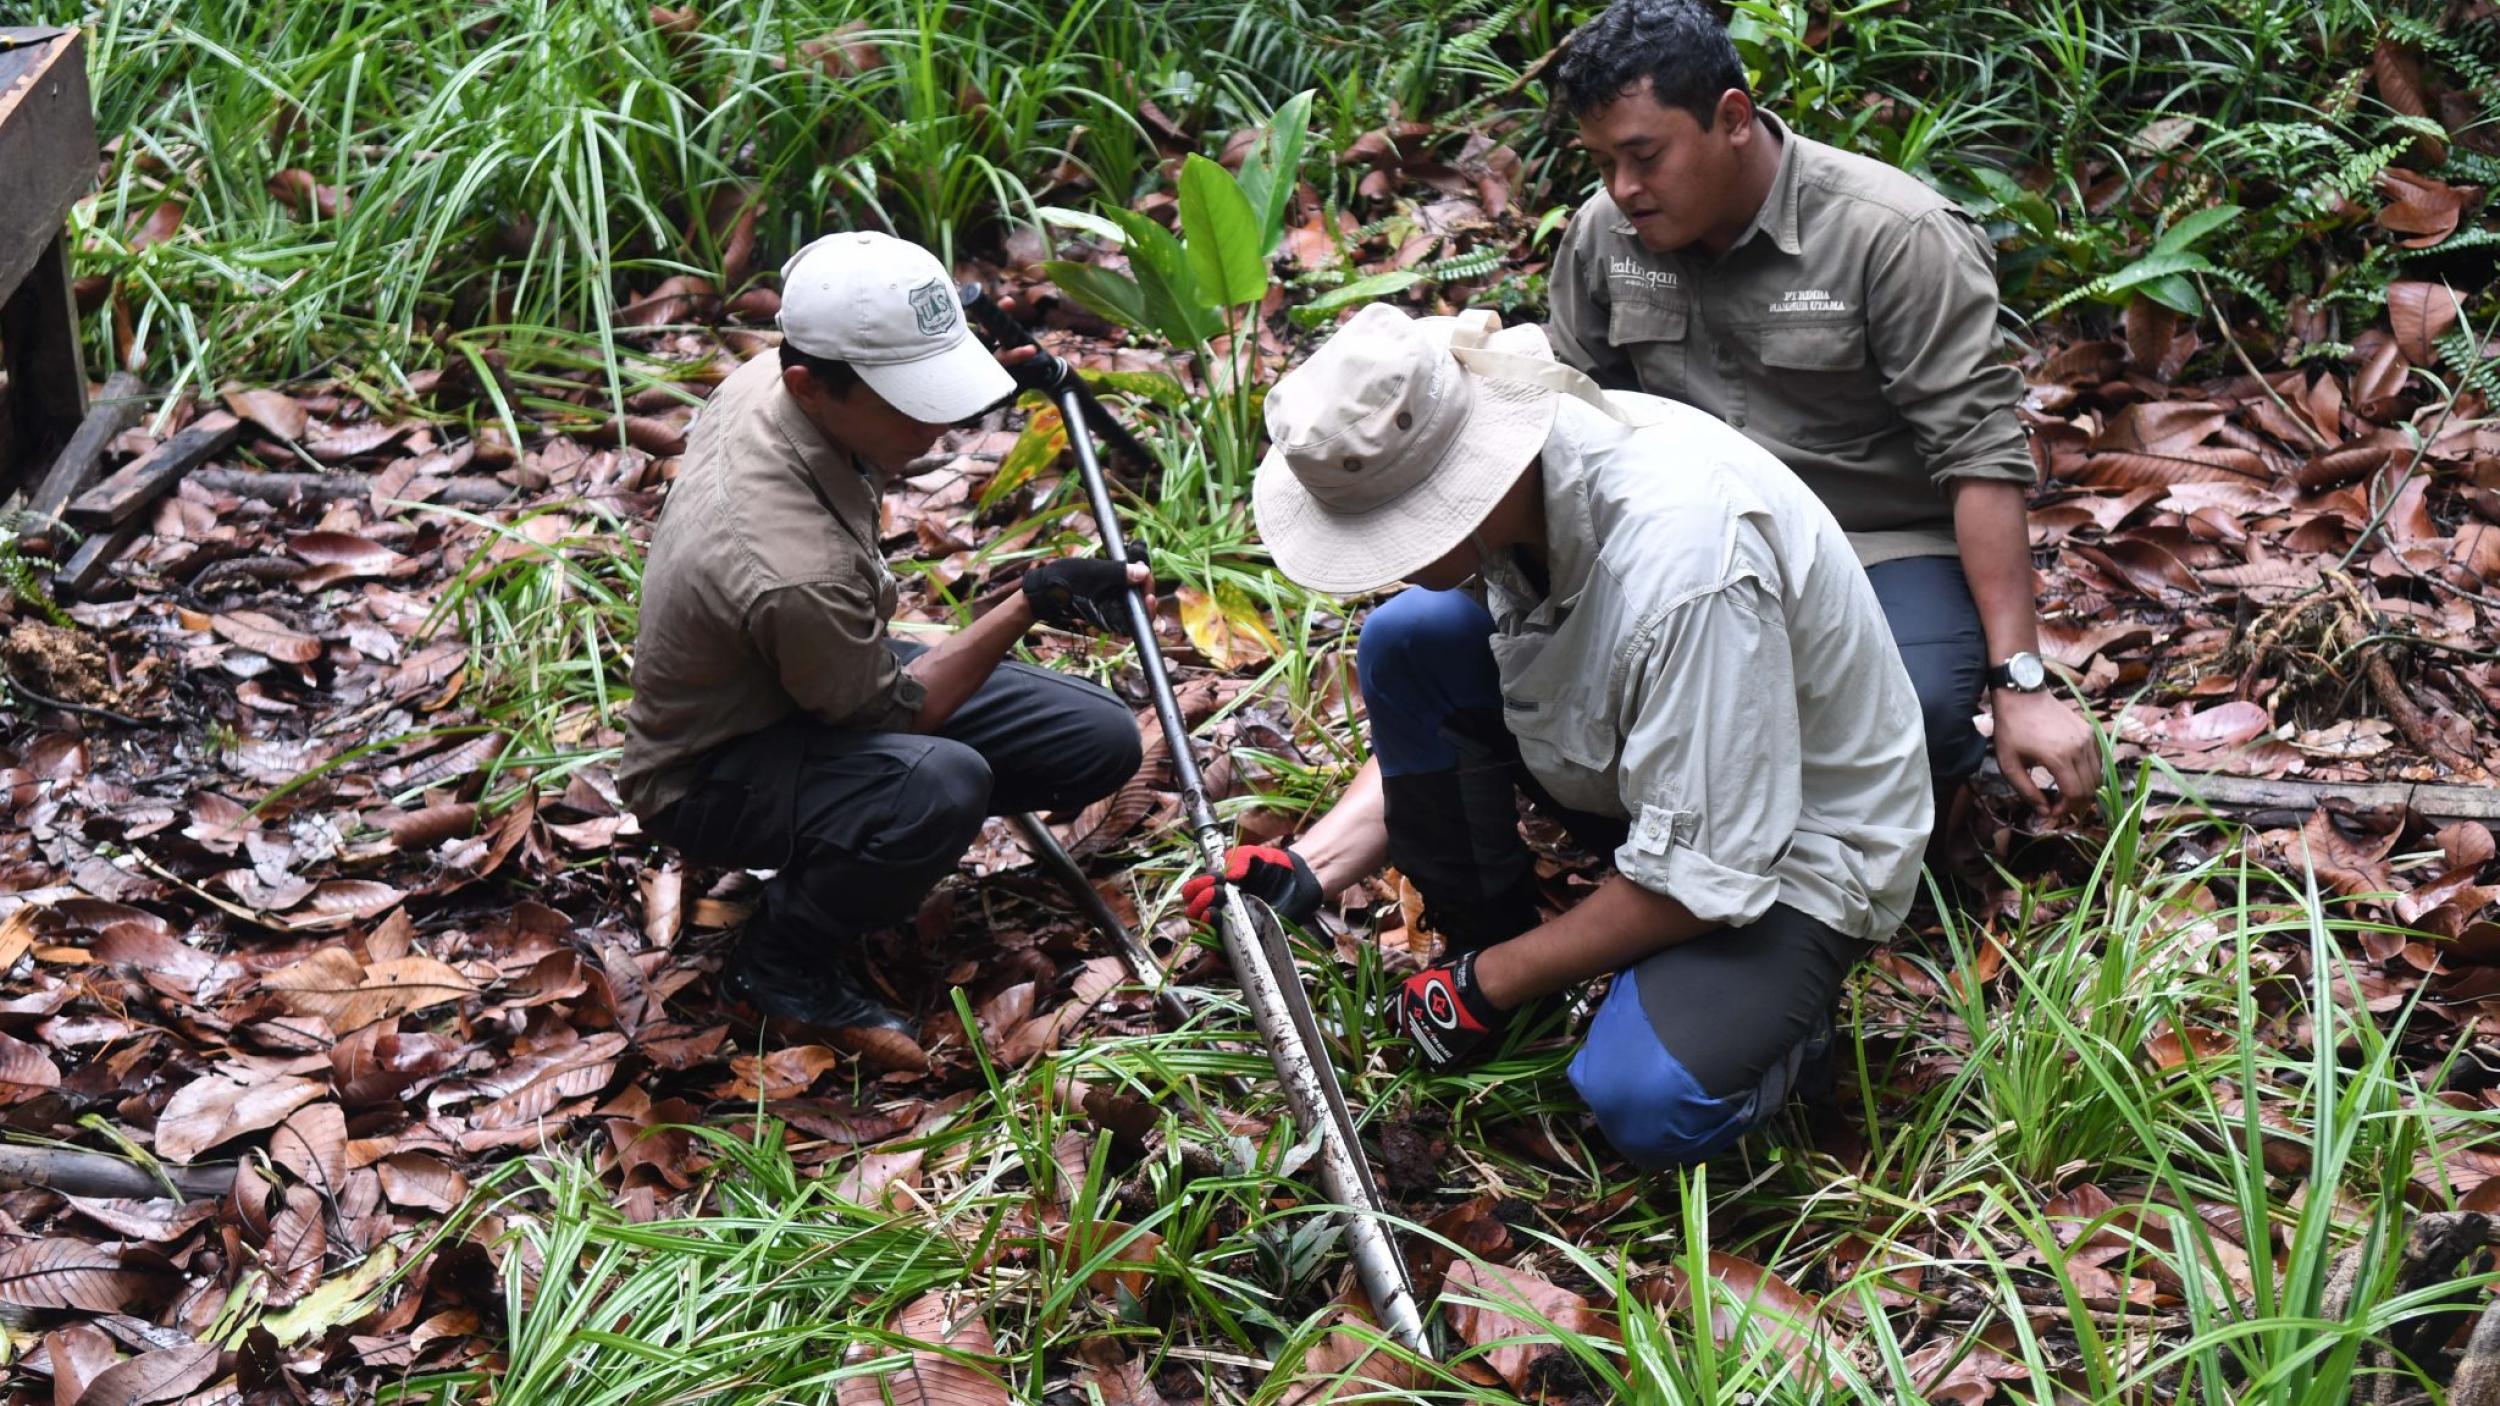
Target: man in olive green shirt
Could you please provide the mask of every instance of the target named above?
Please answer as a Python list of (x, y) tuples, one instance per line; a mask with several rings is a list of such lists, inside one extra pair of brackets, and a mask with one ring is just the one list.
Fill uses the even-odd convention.
[(725, 988), (780, 1037), (813, 1041), (861, 1032), (913, 1033), (859, 969), (867, 933), (908, 921), (932, 886), (954, 869), (988, 815), (1077, 808), (1123, 785), (1140, 764), (1140, 739), (1130, 709), (1103, 687), (1008, 657), (1033, 625), (1110, 630), (1130, 589), (1151, 587), (1143, 569), (1090, 558), (1046, 561), (1026, 569), (1021, 588), (964, 629), (926, 643), (890, 637), (897, 593), (880, 542), (880, 483), (930, 448), (945, 429), (1012, 393), (1013, 375), (971, 336), (947, 272), (928, 251), (875, 232), (846, 232), (812, 242), (783, 267), (780, 352), (749, 361), (721, 383), (698, 418), (645, 565), (620, 791), (647, 831), (698, 865), (774, 870), (723, 974)]
[[(1556, 106), (1594, 158), (1607, 186), (1575, 215), (1552, 273), (1549, 339), (1556, 356), (1610, 388), (1656, 393), (1709, 411), (1778, 457), (1831, 511), (1860, 555), (1917, 694), (1940, 800), (1979, 768), (1988, 751), (1973, 721), (1986, 690), (1997, 757), (2010, 782), (2047, 815), (2090, 803), (2099, 766), (2091, 725), (2048, 689), (2038, 639), (2025, 493), (2035, 474), (2015, 411), (2022, 379), (1997, 356), (1994, 256), (1981, 230), (1959, 209), (1905, 173), (1798, 136), (1756, 107), (1726, 31), (1698, 0), (1620, 0), (1571, 36), (1552, 70)], [(1386, 859), (1386, 814), (1401, 806), (1375, 757), (1331, 811), (1288, 846), (1237, 847), (1228, 879), (1299, 921)], [(1434, 605), (1418, 587), (1382, 606), (1374, 620), (1421, 614)], [(1202, 914), (1215, 889), (1192, 893), (1193, 912)]]
[[(2091, 795), (2099, 763), (2088, 723), (2044, 686), (2024, 495), (2035, 474), (2015, 408), (2024, 383), (1997, 353), (1998, 298), (1990, 243), (1966, 213), (1907, 173), (1799, 136), (1755, 106), (1726, 31), (1698, 0), (1620, 0), (1570, 38), (1554, 71), (1555, 110), (1574, 121), (1606, 184), (1573, 218), (1552, 273), (1550, 339), (1558, 357), (1606, 384), (1679, 399), (1715, 414), (1781, 459), (1831, 508), (1868, 568), (1920, 697), (1934, 772), (1948, 785), (1976, 771), (1986, 751), (1972, 720), (1986, 684), (1998, 758), (2009, 780), (2044, 811), (2060, 811)], [(2030, 775), (2042, 767), (2059, 792), (2052, 806)]]

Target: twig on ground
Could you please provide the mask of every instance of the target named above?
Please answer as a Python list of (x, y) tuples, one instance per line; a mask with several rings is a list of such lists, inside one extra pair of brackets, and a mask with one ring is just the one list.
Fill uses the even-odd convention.
[(2196, 280), (2200, 293), (2224, 340), (2248, 374), (2296, 427), (2300, 429), (2316, 450), (2325, 451), (2333, 448), (2309, 421), (2289, 405), (2260, 371), (2236, 337), (2202, 277), (2197, 275)]

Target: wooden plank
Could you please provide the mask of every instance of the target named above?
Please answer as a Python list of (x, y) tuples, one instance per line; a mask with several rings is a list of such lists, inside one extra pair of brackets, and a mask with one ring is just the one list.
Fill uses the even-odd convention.
[(98, 532), (88, 537), (69, 561), (54, 577), (56, 593), (69, 598), (85, 597), (105, 576), (108, 569), (144, 531), (145, 523), (135, 520), (108, 531)]
[(69, 507), (69, 519), (83, 527), (115, 527), (130, 521), (194, 467), (232, 445), (241, 433), (242, 421), (221, 408), (204, 415), (153, 450), (130, 463), (77, 498)]
[(0, 91), (0, 290), (14, 288), (61, 230), (70, 207), (94, 184), (98, 151), (81, 35), (76, 30), (0, 29), (0, 43), (21, 67), (16, 79)]
[[(86, 411), (86, 382), (80, 359), (77, 314), (70, 283), (67, 238), (57, 230), (31, 269), (0, 305), (0, 355), (8, 370), (13, 464), (10, 477), (32, 483), (37, 467), (46, 464), (74, 435)], [(5, 496), (16, 484), (0, 479), (0, 496)]]
[(2290, 778), (2269, 779), (2214, 773), (2180, 771), (2177, 781), (2157, 771), (2148, 776), (2148, 788), (2156, 795), (2231, 812), (2276, 812), (2304, 819), (2323, 801), (2337, 798), (2365, 808), (2401, 804), (2432, 820), (2500, 821), (2500, 788), (2411, 782), (2350, 783)]
[(112, 375), (30, 500), (29, 508), (38, 518), (58, 517), (68, 503), (89, 484), (111, 440), (134, 423), (147, 397), (145, 384), (134, 374), (123, 370)]
[[(241, 468), (212, 467), (195, 471), (191, 480), (198, 486), (255, 500), (279, 503), (295, 501), (313, 502), (360, 501), (371, 498), (373, 481), (368, 475), (349, 473), (326, 474), (260, 471)], [(471, 508), (500, 506), (515, 496), (515, 490), (496, 479), (475, 476), (450, 479), (428, 500), (450, 506)]]

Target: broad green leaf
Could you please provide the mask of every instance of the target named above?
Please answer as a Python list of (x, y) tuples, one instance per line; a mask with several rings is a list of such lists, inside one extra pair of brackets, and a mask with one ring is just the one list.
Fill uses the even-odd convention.
[(1189, 639), (1216, 669), (1227, 670), (1261, 662), (1282, 651), (1283, 647), (1250, 597), (1239, 587), (1228, 582), (1217, 584), (1212, 594), (1185, 585), (1178, 588), (1177, 597), (1183, 628)]
[(2211, 271), (2215, 266), (2203, 256), (2188, 253), (2149, 254), (2109, 277), (2104, 289), (2105, 295), (2133, 289), (2175, 275)]
[(1307, 141), (1313, 91), (1305, 89), (1277, 109), (1264, 132), (1244, 158), (1239, 179), (1240, 187), (1260, 225), (1262, 256), (1272, 256), (1282, 242), (1285, 231), (1285, 213), (1298, 180), (1299, 163)]
[(1043, 207), (1034, 212), (1042, 223), (1064, 228), (1071, 228), (1091, 234), (1115, 246), (1124, 246), (1126, 242), (1125, 232), (1114, 222), (1094, 213), (1062, 207)]
[(2021, 185), (2011, 177), (1991, 167), (1973, 166), (1966, 172), (1995, 202), (1995, 210), (2020, 224), (2031, 233), (2045, 238), (2053, 235), (2059, 226), (2055, 208), (2041, 195)]
[(2201, 316), (2204, 310), (2203, 300), (2193, 280), (2183, 274), (2169, 274), (2144, 284), (2136, 291), (2162, 305), (2186, 316)]
[(1215, 309), (1259, 302), (1267, 292), (1268, 276), (1256, 217), (1237, 182), (1220, 164), (1193, 153), (1186, 158), (1179, 182), (1179, 211), (1186, 238), (1185, 255), (1204, 305)]
[(2185, 252), (2208, 234), (2235, 221), (2242, 212), (2242, 207), (2226, 204), (2193, 211), (2172, 224), (2160, 234), (2147, 252), (2147, 257)]
[(1083, 380), (1097, 389), (1112, 391), (1147, 401), (1167, 410), (1186, 413), (1189, 409), (1191, 397), (1186, 387), (1170, 374), (1154, 371), (1108, 371), (1082, 371)]
[(1132, 330), (1152, 333), (1159, 330), (1150, 318), (1146, 297), (1137, 281), (1113, 271), (1087, 264), (1054, 260), (1043, 263), (1043, 271), (1061, 291), (1093, 314)]
[(1195, 279), (1180, 241), (1155, 221), (1132, 211), (1114, 208), (1109, 215), (1127, 234), (1131, 270), (1142, 293), (1147, 328), (1165, 341), (1183, 347), (1193, 347), (1213, 339), (1224, 330), (1221, 318), (1198, 296)]
[(1068, 447), (1069, 436), (1060, 411), (1054, 406), (1045, 406), (1032, 412), (1023, 431), (981, 493), (978, 506), (984, 511), (1031, 480), (1040, 470), (1055, 462)]
[(1294, 310), (1293, 317), (1298, 326), (1314, 326), (1328, 315), (1346, 307), (1392, 295), (1425, 281), (1422, 275), (1411, 270), (1392, 270), (1366, 276), (1331, 290)]

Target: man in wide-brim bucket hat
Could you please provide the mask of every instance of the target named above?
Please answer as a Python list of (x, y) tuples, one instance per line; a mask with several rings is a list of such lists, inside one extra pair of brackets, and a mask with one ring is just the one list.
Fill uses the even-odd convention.
[[(1613, 977), (1569, 1073), (1617, 1149), (1651, 1167), (1693, 1162), (1723, 1149), (1775, 1110), (1824, 1046), (1846, 971), (1907, 912), (1933, 813), (1918, 703), (1865, 574), (1831, 514), (1770, 454), (1706, 413), (1646, 395), (1605, 392), (1553, 359), (1538, 328), (1501, 329), (1490, 313), (1418, 320), (1377, 304), (1357, 314), (1266, 400), (1273, 450), (1257, 472), (1255, 503), (1261, 535), (1284, 573), (1308, 587), (1348, 596), (1413, 582), (1371, 613), (1360, 634), (1357, 671), (1386, 795), (1385, 836), (1362, 804), (1320, 821), (1299, 847), (1234, 850), (1236, 876), (1295, 915), (1386, 856), (1417, 888), (1446, 952), (1396, 993), (1388, 1016), (1436, 1068), (1490, 1052), (1523, 1006), (1587, 980)], [(1591, 895), (1557, 916), (1544, 914), (1516, 808), (1522, 790), (1615, 870)]]

